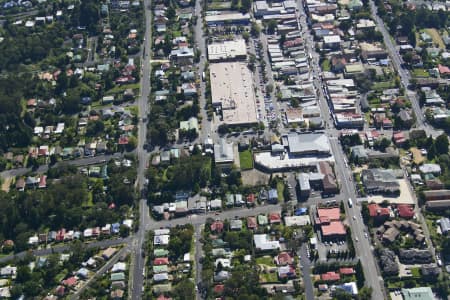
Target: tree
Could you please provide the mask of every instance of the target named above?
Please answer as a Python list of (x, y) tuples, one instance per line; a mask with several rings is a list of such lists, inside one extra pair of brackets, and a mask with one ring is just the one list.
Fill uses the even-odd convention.
[(195, 284), (191, 281), (186, 278), (181, 281), (175, 286), (174, 291), (175, 299), (182, 299), (191, 300), (195, 299)]
[(446, 134), (441, 134), (441, 135), (437, 137), (434, 143), (437, 154), (447, 154), (449, 151), (449, 143), (448, 138)]
[(250, 32), (253, 37), (259, 37), (261, 30), (260, 26), (255, 22), (252, 22), (251, 27), (251, 28)]
[(272, 19), (272, 20), (269, 21), (267, 25), (267, 32), (270, 34), (274, 34), (277, 27), (277, 21)]
[(250, 11), (252, 3), (251, 0), (241, 0), (241, 7), (240, 11), (244, 13), (246, 13)]

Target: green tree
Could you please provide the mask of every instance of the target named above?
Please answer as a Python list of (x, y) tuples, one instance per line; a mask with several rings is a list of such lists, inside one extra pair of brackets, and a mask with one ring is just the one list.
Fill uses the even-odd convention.
[(277, 21), (275, 20), (270, 20), (267, 25), (267, 32), (270, 34), (274, 34), (277, 27)]
[(446, 154), (449, 153), (449, 145), (448, 136), (445, 134), (441, 134), (441, 135), (437, 137), (434, 143), (436, 150), (436, 151), (438, 155), (442, 154)]

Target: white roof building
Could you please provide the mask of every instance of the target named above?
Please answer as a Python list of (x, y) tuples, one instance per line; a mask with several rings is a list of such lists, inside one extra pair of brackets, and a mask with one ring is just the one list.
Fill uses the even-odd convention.
[(263, 251), (280, 249), (280, 245), (279, 241), (270, 241), (267, 234), (255, 234), (254, 237), (254, 241), (256, 250)]

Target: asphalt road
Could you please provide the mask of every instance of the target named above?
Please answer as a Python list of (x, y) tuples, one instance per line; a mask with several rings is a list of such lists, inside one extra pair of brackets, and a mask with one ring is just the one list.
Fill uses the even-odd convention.
[[(36, 173), (46, 173), (49, 168), (53, 168), (65, 164), (69, 165), (78, 166), (77, 167), (90, 165), (97, 164), (109, 161), (110, 159), (123, 157), (124, 153), (115, 153), (108, 155), (101, 155), (90, 157), (85, 157), (73, 160), (69, 160), (61, 161), (52, 166), (46, 165), (42, 165), (37, 168)], [(5, 178), (13, 177), (22, 176), (32, 171), (32, 168), (28, 168), (22, 167), (24, 168), (18, 168), (4, 171), (0, 173), (0, 177)]]
[(428, 124), (425, 119), (424, 114), (421, 109), (419, 103), (416, 92), (408, 89), (410, 83), (411, 77), (409, 71), (403, 68), (402, 67), (402, 60), (388, 31), (387, 30), (383, 21), (377, 14), (377, 8), (373, 0), (370, 0), (369, 3), (371, 10), (372, 16), (376, 23), (379, 30), (383, 34), (384, 44), (385, 44), (394, 67), (397, 71), (401, 79), (401, 83), (404, 87), (408, 97), (412, 105), (412, 107), (416, 116), (416, 127), (424, 129), (428, 135), (433, 135), (431, 136), (436, 137), (441, 134), (443, 131), (437, 130)]
[[(28, 251), (23, 251), (12, 255), (4, 256), (0, 258), (0, 263), (5, 263), (12, 260), (17, 259), (19, 260), (24, 258), (28, 254), (30, 253), (35, 256), (45, 256), (49, 255), (53, 253), (62, 253), (70, 250), (70, 243), (64, 243), (66, 244), (56, 245), (58, 246), (41, 249), (39, 249)], [(105, 248), (115, 246), (122, 244), (128, 244), (131, 240), (130, 236), (127, 238), (120, 238), (112, 239), (97, 241), (87, 242), (86, 245), (89, 248)]]
[[(137, 189), (140, 194), (144, 190), (145, 180), (145, 173), (149, 158), (148, 152), (143, 148), (147, 140), (147, 124), (145, 121), (149, 113), (149, 108), (150, 82), (151, 66), (150, 62), (151, 56), (151, 45), (152, 39), (151, 32), (152, 28), (151, 23), (152, 14), (151, 9), (151, 0), (144, 0), (145, 20), (145, 28), (144, 43), (142, 47), (142, 60), (140, 90), (140, 96), (138, 100), (139, 115), (137, 157), (138, 155), (137, 185)], [(140, 253), (145, 240), (145, 228), (153, 222), (149, 214), (149, 208), (145, 199), (140, 199), (139, 204), (139, 212), (140, 218), (139, 230), (135, 235), (131, 246), (132, 263), (130, 268), (129, 293), (131, 299), (140, 299), (144, 283), (143, 271), (145, 263), (145, 257)]]
[(305, 296), (306, 300), (314, 300), (314, 290), (313, 283), (311, 277), (311, 263), (307, 255), (308, 251), (306, 245), (307, 244), (303, 244), (300, 249), (300, 257), (301, 257), (299, 262), (302, 270), (303, 278), (303, 283), (305, 291)]
[[(318, 55), (315, 51), (312, 39), (307, 29), (306, 18), (301, 16), (306, 16), (302, 3), (298, 3), (300, 25), (303, 30), (308, 52), (312, 54), (311, 66), (314, 82), (318, 96), (319, 104), (323, 118), (327, 122), (326, 133), (329, 138), (332, 150), (335, 160), (335, 171), (341, 187), (340, 193), (344, 200), (347, 215), (352, 231), (356, 253), (359, 257), (363, 266), (366, 281), (366, 285), (372, 287), (373, 291), (372, 296), (373, 299), (385, 299), (383, 285), (380, 280), (382, 279), (377, 272), (377, 265), (371, 247), (370, 242), (365, 237), (365, 227), (360, 217), (360, 209), (356, 202), (356, 195), (353, 184), (350, 180), (352, 177), (351, 170), (347, 169), (345, 163), (346, 159), (338, 140), (338, 132), (331, 121), (331, 117), (330, 110), (323, 94), (323, 87), (319, 79), (320, 68), (318, 64)], [(352, 198), (354, 205), (349, 207), (348, 202), (348, 198)], [(353, 216), (357, 216), (354, 220)]]
[(204, 254), (203, 253), (203, 248), (202, 250), (203, 245), (200, 241), (200, 240), (202, 236), (201, 234), (202, 230), (202, 225), (195, 225), (194, 230), (195, 255), (194, 259), (195, 263), (195, 273), (196, 295), (196, 299), (198, 300), (202, 299), (202, 297), (201, 290), (197, 289), (198, 285), (202, 280), (202, 265), (200, 261)]
[(79, 299), (80, 296), (93, 280), (107, 272), (115, 263), (117, 263), (120, 258), (125, 252), (129, 251), (128, 246), (124, 247), (111, 258), (91, 277), (73, 294), (69, 297), (73, 300)]

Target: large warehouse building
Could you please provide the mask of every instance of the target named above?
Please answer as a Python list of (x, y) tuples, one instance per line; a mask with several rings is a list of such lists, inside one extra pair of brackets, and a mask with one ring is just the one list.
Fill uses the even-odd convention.
[(228, 62), (224, 63), (213, 63), (209, 65), (210, 73), (212, 100), (212, 105), (217, 109), (221, 111), (223, 119), (223, 123), (229, 125), (250, 125), (258, 122), (257, 115), (256, 98), (253, 86), (252, 76), (250, 71), (245, 63), (237, 62)]
[(238, 40), (226, 41), (219, 43), (213, 43), (208, 46), (208, 61), (222, 61), (229, 60), (246, 59), (247, 53), (245, 41), (242, 39), (236, 39)]

